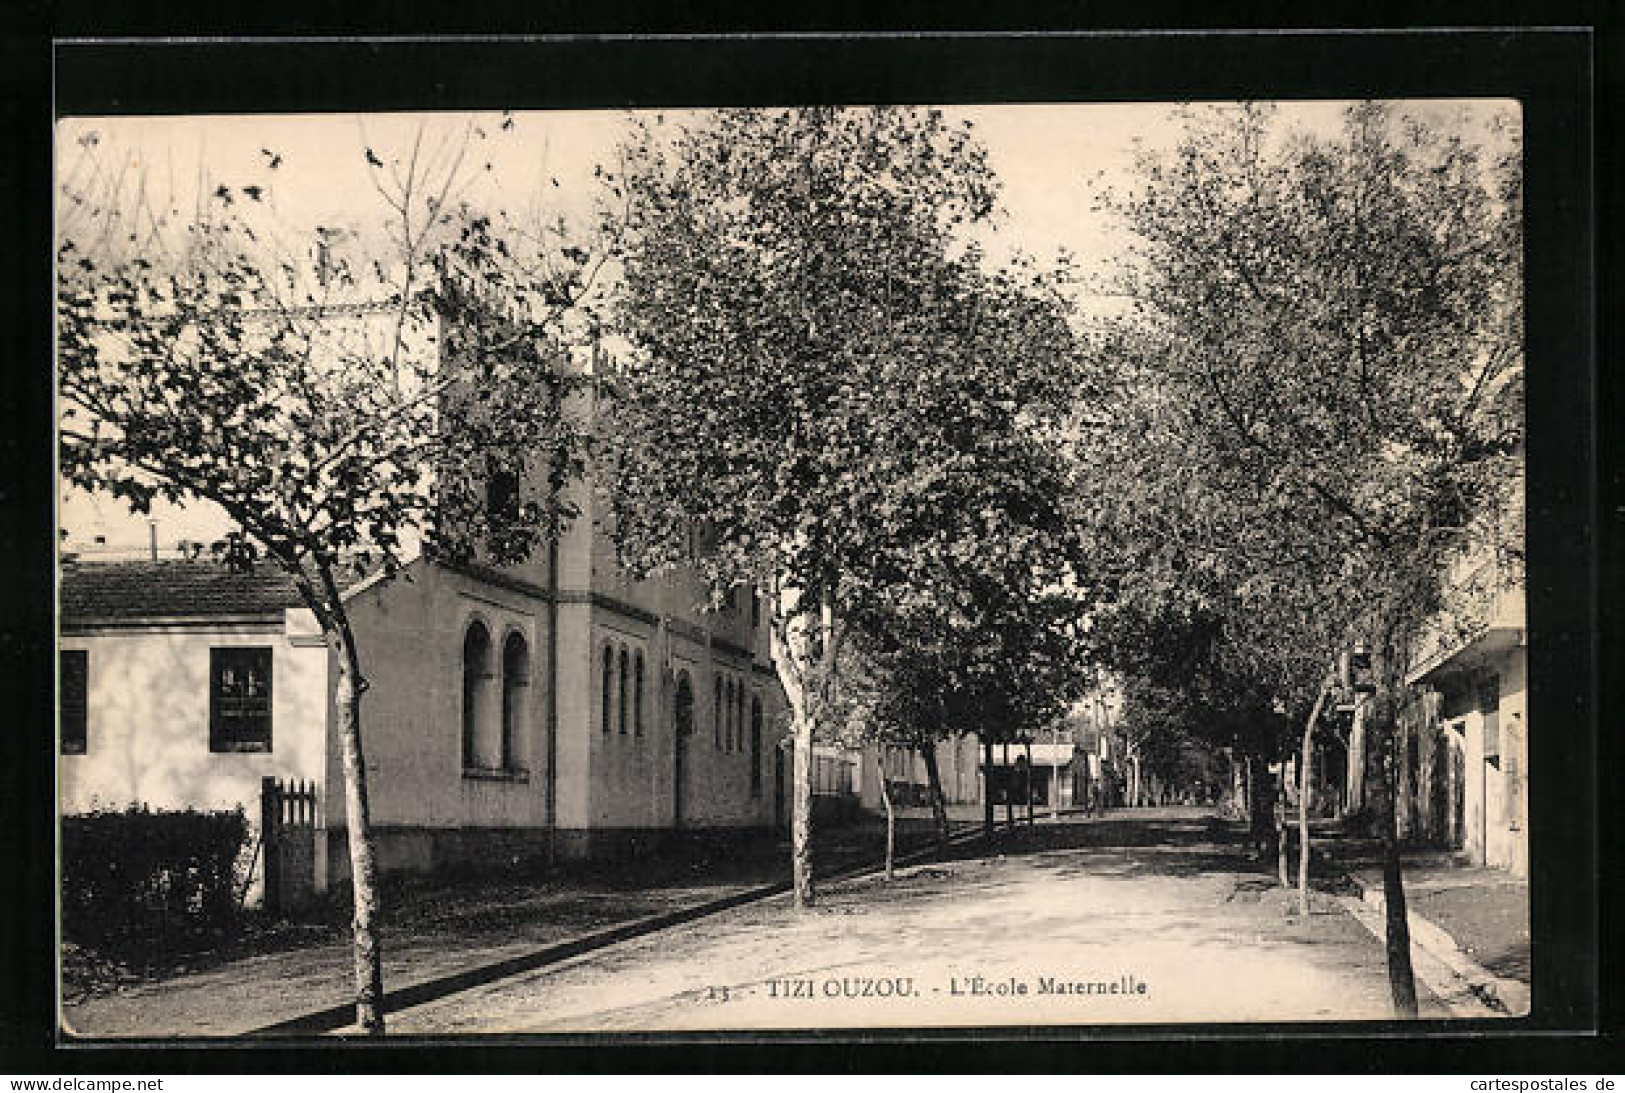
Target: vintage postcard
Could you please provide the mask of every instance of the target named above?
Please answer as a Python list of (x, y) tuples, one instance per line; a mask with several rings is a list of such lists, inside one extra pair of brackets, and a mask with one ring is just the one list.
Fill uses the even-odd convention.
[(1530, 730), (1525, 594), (1524, 108), (1513, 98), (1179, 100), (644, 108), (64, 114), (55, 128), (60, 1021), (67, 1040), (1274, 1025), (1518, 1019), (1531, 1013)]

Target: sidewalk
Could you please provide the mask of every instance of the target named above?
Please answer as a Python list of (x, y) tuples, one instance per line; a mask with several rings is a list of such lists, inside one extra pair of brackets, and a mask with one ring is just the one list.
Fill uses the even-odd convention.
[[(1487, 1005), (1512, 1016), (1526, 1015), (1530, 1009), (1530, 907), (1527, 881), (1500, 870), (1465, 863), (1447, 851), (1423, 851), (1404, 854), (1403, 881), (1413, 944)], [(1380, 914), (1384, 906), (1381, 864), (1364, 860), (1347, 871), (1362, 901)]]
[[(540, 951), (755, 892), (788, 876), (788, 846), (772, 837), (705, 848), (689, 856), (669, 855), (572, 875), (563, 874), (523, 881), (420, 887), (401, 892), (387, 909), (383, 932), (385, 987), (391, 992), (427, 985), (447, 977), (473, 974), (495, 963), (524, 961)], [(289, 931), (290, 938), (305, 937), (275, 951), (212, 960), (207, 968), (163, 975), (63, 1004), (63, 1029), (74, 1036), (154, 1039), (236, 1036), (354, 1000), (352, 945), (340, 909), (329, 909), (326, 921)], [(820, 870), (831, 871), (877, 855), (883, 844), (883, 825), (868, 819), (827, 835), (818, 855)], [(930, 820), (910, 817), (898, 823), (900, 853), (925, 843)]]

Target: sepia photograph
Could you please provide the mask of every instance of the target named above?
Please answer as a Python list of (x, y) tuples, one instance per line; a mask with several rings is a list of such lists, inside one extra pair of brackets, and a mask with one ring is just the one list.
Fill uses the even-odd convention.
[(1532, 1014), (1531, 826), (1531, 720), (1526, 562), (1525, 114), (1509, 97), (1284, 98), (1246, 99), (62, 114), (54, 125), (58, 1025), (66, 1043), (940, 1030), (1510, 1025)]

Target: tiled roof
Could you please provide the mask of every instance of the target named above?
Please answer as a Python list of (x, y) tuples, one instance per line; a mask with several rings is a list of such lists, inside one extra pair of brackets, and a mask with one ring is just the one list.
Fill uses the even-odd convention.
[(237, 573), (218, 561), (198, 559), (65, 564), (60, 575), (60, 614), (63, 623), (91, 623), (112, 620), (280, 615), (285, 608), (302, 606), (292, 581), (278, 566), (261, 560), (250, 572)]

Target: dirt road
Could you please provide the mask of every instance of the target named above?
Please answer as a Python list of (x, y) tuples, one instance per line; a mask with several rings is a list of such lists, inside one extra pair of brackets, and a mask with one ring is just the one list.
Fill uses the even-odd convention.
[[(871, 876), (827, 887), (815, 910), (799, 915), (780, 897), (652, 935), (392, 1015), (390, 1032), (410, 1034), (930, 1026), (1378, 1020), (1391, 1017), (1382, 949), (1330, 896), (1319, 896), (1307, 921), (1295, 915), (1295, 899), (1239, 860), (1233, 846), (1218, 841), (1218, 824), (1198, 809), (1171, 809), (1035, 827), (990, 856), (968, 849), (964, 858), (907, 869), (892, 884)], [(1448, 1016), (1423, 988), (1423, 1016)]]

